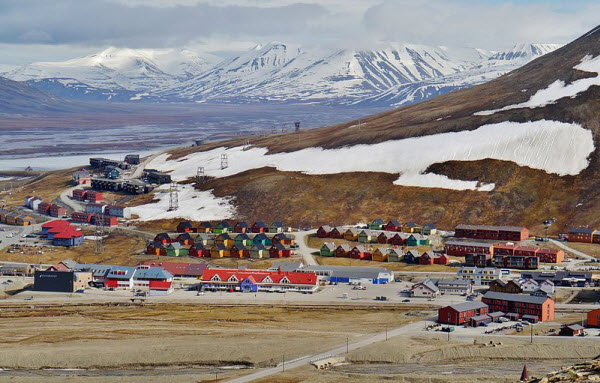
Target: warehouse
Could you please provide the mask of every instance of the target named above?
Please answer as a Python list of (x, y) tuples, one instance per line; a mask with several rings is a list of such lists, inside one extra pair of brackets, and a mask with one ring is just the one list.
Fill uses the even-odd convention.
[(34, 275), (34, 291), (59, 292), (63, 292), (70, 293), (84, 290), (89, 287), (92, 281), (92, 272), (60, 271), (41, 271), (37, 270)]

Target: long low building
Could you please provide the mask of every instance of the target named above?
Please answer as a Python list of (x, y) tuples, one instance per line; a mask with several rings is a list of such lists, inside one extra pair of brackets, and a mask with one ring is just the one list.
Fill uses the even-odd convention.
[(592, 272), (568, 271), (544, 271), (542, 272), (532, 271), (530, 272), (521, 272), (521, 279), (532, 279), (539, 283), (546, 281), (550, 281), (556, 286), (583, 287), (588, 286), (592, 284)]
[(523, 227), (507, 226), (470, 225), (458, 225), (455, 229), (455, 237), (460, 238), (466, 238), (509, 241), (522, 241), (528, 239), (529, 233), (528, 229)]
[(204, 270), (200, 283), (202, 288), (208, 290), (229, 290), (245, 292), (257, 292), (261, 291), (274, 292), (293, 292), (312, 293), (316, 291), (318, 287), (318, 280), (315, 273), (301, 272), (295, 272), (260, 270), (228, 270), (215, 269), (211, 270)]
[[(319, 279), (334, 283), (353, 283), (357, 282), (379, 284), (386, 284), (394, 281), (394, 273), (386, 268), (380, 267), (365, 267), (343, 266), (313, 265), (303, 265), (300, 263), (295, 263), (293, 267), (293, 271), (315, 273)], [(272, 270), (280, 268), (289, 270), (292, 266), (285, 265), (285, 262), (276, 262), (271, 269)]]

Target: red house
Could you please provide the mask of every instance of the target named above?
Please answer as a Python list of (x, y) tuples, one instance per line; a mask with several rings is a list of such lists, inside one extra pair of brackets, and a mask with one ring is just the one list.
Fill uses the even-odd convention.
[(393, 237), (389, 239), (388, 243), (393, 245), (396, 246), (401, 246), (405, 245), (406, 239), (406, 237), (404, 237), (400, 234), (398, 233), (393, 236)]
[(381, 244), (387, 244), (393, 237), (395, 235), (390, 232), (386, 232), (384, 231), (379, 234), (377, 238), (377, 242)]
[(435, 256), (432, 252), (428, 251), (427, 251), (419, 257), (419, 264), (424, 265), (430, 265), (434, 264), (434, 260)]
[(325, 226), (320, 226), (317, 231), (317, 237), (321, 238), (325, 238), (329, 237), (331, 232), (333, 228), (327, 225), (323, 225)]
[(341, 244), (343, 245), (339, 245), (334, 252), (334, 256), (337, 257), (341, 257), (343, 258), (351, 256), (350, 255), (350, 251), (353, 249), (347, 244)]
[(200, 243), (195, 243), (197, 244), (192, 245), (189, 250), (189, 254), (190, 256), (199, 257), (205, 257), (210, 258), (211, 256), (210, 249), (205, 248), (205, 246)]
[(564, 261), (564, 251), (560, 250), (553, 249), (549, 249), (541, 248), (537, 253), (538, 257), (540, 258), (540, 262), (547, 263), (560, 263)]
[(246, 233), (250, 232), (251, 228), (248, 224), (248, 223), (243, 221), (241, 222), (237, 222), (234, 226), (234, 233)]
[(460, 325), (468, 323), (471, 318), (475, 316), (484, 315), (488, 314), (488, 305), (484, 303), (475, 301), (468, 301), (444, 307), (438, 310), (438, 322), (443, 324)]
[(334, 227), (331, 231), (329, 235), (330, 238), (343, 238), (345, 232), (343, 229), (336, 227)]
[(251, 228), (252, 233), (264, 233), (268, 231), (268, 225), (261, 221), (260, 221), (253, 223), (253, 224)]
[(183, 233), (194, 232), (194, 229), (190, 221), (182, 221), (180, 222), (179, 222), (176, 228), (176, 231), (179, 233)]
[(445, 265), (450, 263), (450, 259), (447, 255), (443, 254), (438, 254), (434, 259), (434, 264), (436, 264)]
[(182, 232), (176, 239), (176, 241), (183, 245), (192, 245), (194, 244), (194, 240), (188, 232)]
[(367, 260), (371, 260), (372, 258), (372, 253), (366, 250), (367, 249), (363, 246), (355, 246), (349, 253), (349, 257), (355, 259)]
[(158, 233), (154, 238), (154, 242), (166, 244), (171, 243), (172, 241), (171, 237), (166, 233)]
[(401, 231), (402, 229), (402, 224), (398, 221), (394, 219), (392, 220), (391, 220), (384, 226), (384, 230), (389, 231)]
[(274, 244), (269, 250), (269, 257), (271, 258), (275, 258), (290, 257), (291, 255), (291, 251), (284, 246), (280, 244)]

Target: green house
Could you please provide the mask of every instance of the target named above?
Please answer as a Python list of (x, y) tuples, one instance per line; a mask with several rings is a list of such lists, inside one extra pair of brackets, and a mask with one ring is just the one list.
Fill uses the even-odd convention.
[(372, 222), (368, 224), (368, 228), (371, 230), (383, 230), (385, 223), (383, 220), (378, 218), (378, 219), (373, 220)]
[(184, 247), (180, 243), (176, 242), (172, 243), (169, 243), (166, 247), (166, 252), (167, 256), (188, 256), (189, 254), (189, 249)]
[(252, 241), (247, 234), (243, 233), (238, 235), (234, 238), (234, 244), (238, 245), (240, 244), (246, 246), (252, 244)]
[(253, 245), (250, 249), (250, 257), (256, 259), (269, 258), (269, 251), (261, 244), (255, 244), (257, 245)]
[(252, 244), (256, 245), (259, 244), (263, 245), (264, 246), (272, 246), (272, 240), (263, 233), (261, 233), (256, 235), (255, 235), (252, 240)]
[(320, 249), (320, 253), (319, 251), (320, 256), (329, 257), (333, 257), (335, 252), (335, 250), (337, 247), (335, 243), (331, 242), (327, 242), (323, 244), (323, 245)]
[(387, 261), (390, 262), (400, 262), (403, 258), (403, 254), (402, 250), (398, 249), (397, 249), (392, 248), (388, 249), (388, 257)]
[(411, 234), (406, 240), (406, 246), (428, 246), (430, 243), (430, 241), (421, 235), (419, 234)]
[(369, 243), (373, 242), (373, 237), (374, 235), (376, 239), (377, 238), (377, 234), (374, 234), (372, 231), (368, 230), (362, 230), (358, 235), (358, 239), (357, 237), (358, 242), (363, 243)]
[(215, 225), (212, 232), (216, 234), (220, 234), (224, 233), (231, 232), (231, 226), (226, 221), (222, 221), (215, 224)]

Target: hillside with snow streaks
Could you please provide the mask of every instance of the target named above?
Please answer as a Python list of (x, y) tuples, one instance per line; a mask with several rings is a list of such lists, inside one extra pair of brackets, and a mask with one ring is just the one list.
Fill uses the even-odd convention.
[[(168, 161), (168, 154), (160, 155), (150, 163), (149, 167), (169, 172), (174, 180), (181, 181), (194, 176), (199, 165), (204, 166), (206, 175), (219, 178), (232, 175), (249, 170), (270, 166), (282, 171), (297, 171), (309, 174), (334, 174), (348, 172), (383, 172), (400, 175), (394, 184), (406, 186), (433, 187), (458, 190), (472, 190), (489, 191), (494, 189), (494, 184), (481, 184), (476, 180), (454, 180), (442, 175), (424, 173), (433, 164), (451, 161), (473, 161), (485, 159), (498, 159), (560, 175), (576, 175), (588, 166), (588, 156), (595, 149), (591, 132), (576, 124), (542, 120), (528, 123), (505, 122), (482, 126), (476, 130), (439, 134), (391, 141), (370, 145), (359, 145), (337, 149), (309, 148), (289, 153), (267, 154), (267, 148), (252, 148), (247, 150), (237, 147), (228, 149), (222, 148), (192, 154), (175, 161)], [(220, 169), (220, 159), (223, 152), (228, 155), (229, 168)]]
[(529, 100), (523, 103), (512, 105), (497, 109), (477, 112), (473, 114), (483, 116), (493, 114), (497, 112), (522, 108), (530, 108), (532, 109), (545, 106), (554, 103), (560, 99), (566, 97), (572, 98), (585, 91), (591, 86), (600, 86), (600, 56), (593, 58), (589, 54), (582, 58), (580, 65), (574, 66), (574, 69), (597, 74), (597, 76), (593, 77), (576, 80), (567, 85), (561, 80), (557, 80), (551, 84), (546, 88), (538, 90)]

